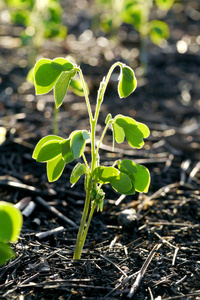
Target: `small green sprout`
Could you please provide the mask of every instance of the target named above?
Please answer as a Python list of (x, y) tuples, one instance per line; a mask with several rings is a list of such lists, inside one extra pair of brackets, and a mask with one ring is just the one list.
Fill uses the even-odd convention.
[[(126, 139), (130, 146), (134, 148), (141, 148), (144, 143), (143, 139), (148, 137), (150, 133), (148, 127), (144, 124), (137, 121), (128, 116), (118, 115), (113, 118), (110, 113), (106, 118), (105, 123), (105, 127), (98, 143), (96, 140), (96, 127), (101, 106), (108, 83), (113, 71), (117, 66), (120, 67), (120, 73), (118, 87), (118, 93), (120, 98), (128, 97), (135, 89), (137, 84), (134, 72), (130, 67), (120, 62), (116, 62), (110, 69), (106, 77), (104, 77), (98, 90), (96, 108), (93, 115), (88, 95), (88, 89), (82, 73), (81, 68), (63, 58), (57, 58), (53, 60), (43, 58), (38, 61), (34, 68), (34, 75), (36, 94), (45, 94), (54, 89), (55, 104), (57, 108), (61, 106), (65, 97), (70, 82), (78, 72), (81, 81), (89, 116), (90, 126), (90, 131), (84, 130), (75, 130), (66, 138), (55, 135), (49, 135), (42, 138), (37, 144), (33, 153), (33, 157), (37, 162), (47, 162), (47, 175), (49, 182), (56, 181), (61, 175), (64, 169), (65, 165), (80, 157), (83, 159), (83, 163), (78, 162), (72, 171), (70, 179), (71, 184), (75, 185), (81, 176), (85, 176), (85, 189), (86, 195), (84, 208), (75, 248), (73, 259), (80, 259), (90, 223), (95, 209), (102, 211), (105, 194), (102, 188), (103, 185), (109, 184), (116, 192), (127, 195), (133, 195), (136, 191), (141, 192), (147, 192), (150, 184), (150, 175), (147, 168), (128, 159), (115, 161), (112, 166), (101, 166), (99, 156), (100, 147), (107, 130), (111, 127), (113, 134), (113, 149), (116, 142), (121, 143)], [(89, 164), (84, 153), (85, 145), (89, 140), (91, 143), (91, 161)]]
[(21, 213), (18, 208), (14, 207), (14, 205), (13, 204), (2, 201), (0, 201), (0, 266), (6, 263), (10, 258), (14, 258), (16, 255), (14, 251), (11, 247), (9, 243), (13, 243), (17, 241), (22, 227), (23, 218)]
[(170, 31), (168, 25), (163, 21), (157, 19), (153, 20), (150, 19), (150, 15), (153, 7), (157, 7), (157, 9), (161, 10), (166, 13), (174, 4), (174, 0), (124, 0), (120, 1), (114, 0), (96, 0), (95, 4), (97, 4), (99, 9), (95, 11), (102, 12), (99, 18), (100, 22), (100, 26), (102, 30), (108, 33), (113, 33), (114, 31), (116, 35), (119, 28), (123, 23), (131, 24), (137, 32), (138, 30), (140, 41), (140, 58), (141, 64), (146, 72), (148, 64), (147, 49), (148, 36), (150, 37), (151, 41), (155, 44), (159, 46), (170, 37)]

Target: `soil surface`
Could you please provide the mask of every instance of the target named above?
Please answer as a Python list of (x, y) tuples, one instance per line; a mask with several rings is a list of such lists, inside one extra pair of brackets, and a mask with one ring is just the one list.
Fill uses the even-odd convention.
[[(90, 97), (94, 109), (98, 84), (107, 73), (111, 65), (118, 60), (128, 64), (136, 71), (138, 86), (135, 92), (126, 99), (119, 99), (117, 92), (118, 69), (112, 76), (102, 107), (97, 130), (97, 138), (99, 138), (103, 128), (105, 118), (109, 112), (114, 116), (120, 113), (134, 118), (138, 121), (143, 122), (150, 128), (151, 134), (141, 150), (131, 149), (127, 143), (116, 145), (116, 149), (112, 153), (112, 134), (109, 130), (100, 152), (102, 165), (111, 165), (116, 159), (129, 158), (148, 167), (151, 174), (151, 184), (148, 194), (137, 194), (133, 196), (120, 196), (109, 186), (105, 187), (106, 196), (103, 213), (95, 212), (91, 224), (81, 260), (77, 261), (72, 260), (78, 227), (83, 209), (85, 195), (82, 179), (71, 189), (69, 181), (71, 171), (76, 162), (67, 165), (61, 179), (51, 184), (47, 181), (45, 164), (35, 162), (32, 158), (33, 149), (41, 137), (52, 133), (53, 99), (52, 93), (36, 97), (33, 86), (25, 80), (29, 69), (29, 47), (21, 45), (20, 34), (22, 28), (2, 22), (0, 41), (0, 124), (1, 128), (0, 163), (0, 199), (16, 204), (20, 202), (24, 217), (23, 228), (18, 242), (13, 247), (17, 254), (16, 258), (0, 268), (0, 299), (127, 299), (150, 300), (200, 299), (200, 109), (200, 5), (198, 1), (180, 1), (165, 17), (165, 21), (170, 25), (171, 35), (167, 43), (161, 48), (155, 46), (149, 41), (148, 53), (149, 61), (147, 72), (145, 76), (139, 66), (139, 34), (132, 28), (124, 24), (119, 31), (117, 37), (110, 37), (93, 28), (92, 18), (94, 11), (92, 4), (88, 1), (69, 1), (68, 5), (64, 5), (64, 21), (68, 29), (68, 35), (65, 41), (59, 42), (46, 40), (37, 57), (54, 58), (60, 56), (71, 55), (81, 67), (91, 92)], [(90, 129), (84, 99), (69, 92), (59, 114), (59, 135), (66, 138), (74, 129)], [(86, 155), (90, 157), (90, 144), (86, 148)]]

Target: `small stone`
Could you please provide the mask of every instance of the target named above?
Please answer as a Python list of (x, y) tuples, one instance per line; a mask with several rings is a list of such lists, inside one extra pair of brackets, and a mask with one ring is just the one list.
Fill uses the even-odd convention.
[(127, 228), (134, 227), (136, 224), (138, 217), (135, 209), (131, 208), (132, 209), (126, 209), (120, 212), (120, 214), (118, 216), (118, 221), (119, 225), (121, 225), (123, 227)]

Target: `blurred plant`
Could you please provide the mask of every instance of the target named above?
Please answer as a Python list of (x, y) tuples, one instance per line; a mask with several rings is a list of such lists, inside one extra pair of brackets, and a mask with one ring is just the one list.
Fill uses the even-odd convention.
[(2, 201), (0, 201), (0, 266), (6, 263), (10, 258), (14, 258), (16, 255), (14, 251), (11, 247), (9, 242), (13, 243), (17, 241), (22, 227), (23, 218), (21, 213), (19, 209), (15, 207), (14, 206), (13, 204)]
[[(76, 243), (74, 254), (74, 259), (80, 259), (82, 251), (93, 214), (96, 209), (102, 211), (103, 207), (105, 194), (102, 188), (103, 184), (110, 184), (114, 190), (121, 194), (132, 195), (136, 192), (147, 192), (150, 184), (150, 175), (148, 169), (141, 165), (129, 159), (119, 160), (115, 161), (112, 166), (101, 166), (99, 152), (102, 141), (109, 127), (111, 127), (113, 132), (113, 149), (115, 142), (122, 143), (126, 137), (130, 146), (134, 148), (141, 148), (144, 143), (143, 139), (148, 137), (150, 132), (148, 128), (145, 124), (138, 122), (131, 118), (120, 114), (112, 118), (110, 112), (107, 116), (105, 122), (105, 127), (98, 143), (96, 140), (96, 128), (101, 106), (107, 86), (113, 71), (117, 66), (120, 67), (120, 73), (118, 87), (118, 93), (120, 98), (126, 98), (135, 90), (137, 83), (133, 70), (125, 64), (118, 62), (112, 65), (106, 77), (105, 76), (100, 84), (97, 96), (96, 108), (93, 115), (86, 85), (81, 68), (63, 58), (57, 58), (53, 60), (47, 59), (40, 59), (36, 64), (34, 68), (34, 74), (36, 93), (38, 95), (47, 93), (53, 89), (54, 93), (55, 103), (57, 108), (61, 106), (68, 88), (71, 81), (77, 73), (79, 74), (83, 89), (90, 122), (90, 131), (84, 130), (74, 130), (67, 139), (61, 137), (56, 135), (49, 135), (42, 138), (37, 144), (33, 153), (33, 158), (40, 162), (47, 163), (47, 175), (49, 182), (55, 181), (62, 175), (65, 165), (81, 157), (83, 158), (83, 163), (78, 162), (73, 169), (71, 174), (70, 181), (72, 185), (75, 185), (81, 176), (85, 175), (85, 189), (86, 195), (85, 204)], [(91, 163), (88, 164), (84, 151), (86, 143), (90, 138), (91, 144)]]
[(4, 0), (4, 10), (7, 10), (10, 16), (10, 22), (16, 25), (21, 26), (25, 28), (21, 33), (21, 37), (23, 45), (29, 45), (29, 51), (28, 55), (29, 61), (29, 66), (32, 67), (35, 63), (35, 57), (38, 51), (43, 44), (46, 38), (57, 38), (64, 39), (67, 33), (67, 29), (62, 23), (62, 8), (59, 0)]
[(150, 20), (150, 14), (155, 3), (159, 9), (167, 11), (173, 6), (174, 0), (123, 0), (119, 1), (115, 0), (95, 0), (98, 6), (100, 11), (100, 26), (103, 31), (107, 33), (116, 33), (116, 32), (122, 24), (123, 22), (131, 25), (139, 32), (140, 38), (140, 57), (141, 63), (146, 70), (148, 64), (147, 53), (147, 41), (148, 35), (153, 43), (157, 45), (161, 45), (161, 43), (169, 38), (170, 33), (168, 25), (164, 22), (160, 20)]

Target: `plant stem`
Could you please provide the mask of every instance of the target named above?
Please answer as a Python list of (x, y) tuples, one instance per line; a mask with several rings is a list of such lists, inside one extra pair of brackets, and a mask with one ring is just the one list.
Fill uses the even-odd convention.
[(103, 139), (107, 130), (110, 123), (111, 122), (108, 122), (105, 127), (100, 139), (96, 150), (98, 152)]
[[(89, 213), (90, 202), (91, 200), (92, 180), (92, 175), (94, 170), (98, 165), (98, 154), (99, 148), (108, 127), (109, 123), (107, 123), (103, 132), (99, 143), (96, 150), (95, 147), (95, 140), (96, 126), (98, 119), (101, 104), (103, 101), (105, 91), (109, 80), (113, 71), (116, 66), (122, 66), (121, 62), (117, 62), (111, 67), (105, 80), (102, 81), (99, 91), (97, 99), (97, 103), (95, 113), (93, 118), (89, 99), (86, 86), (82, 72), (80, 68), (77, 68), (78, 73), (79, 72), (82, 83), (85, 96), (86, 103), (89, 115), (91, 130), (91, 157), (92, 155), (91, 169), (88, 175), (86, 175), (87, 188), (86, 189), (86, 196), (84, 208), (80, 226), (77, 237), (75, 249), (73, 259), (80, 259), (82, 250), (84, 245), (87, 234), (89, 227), (96, 205), (95, 200), (92, 204), (91, 209)], [(85, 157), (83, 156), (84, 161), (86, 162)], [(87, 162), (86, 167), (89, 169)], [(87, 220), (87, 224), (86, 225), (86, 220)]]
[(107, 88), (108, 83), (113, 71), (114, 70), (116, 66), (118, 66), (122, 67), (122, 63), (120, 62), (115, 62), (117, 63), (113, 64), (108, 73), (102, 88), (99, 95), (98, 96), (96, 109), (94, 119), (96, 122), (97, 124), (99, 112), (101, 103), (103, 102), (103, 100), (106, 88)]
[[(96, 206), (95, 201), (92, 203), (92, 205), (88, 219), (85, 229), (82, 240), (82, 245), (84, 246), (85, 241), (87, 234), (90, 224), (94, 211)], [(82, 252), (82, 249), (81, 250)]]
[(82, 83), (85, 97), (87, 107), (90, 120), (90, 124), (91, 122), (92, 118), (93, 120), (92, 112), (89, 99), (87, 89), (84, 78), (82, 72), (83, 71), (79, 68), (77, 68), (77, 70), (79, 73)]
[(87, 187), (87, 190), (85, 202), (83, 213), (80, 225), (77, 237), (75, 249), (73, 259), (80, 259), (82, 250), (84, 245), (85, 240), (83, 238), (84, 234), (84, 230), (86, 221), (88, 214), (90, 203), (90, 197), (92, 181), (92, 177), (90, 176)]

